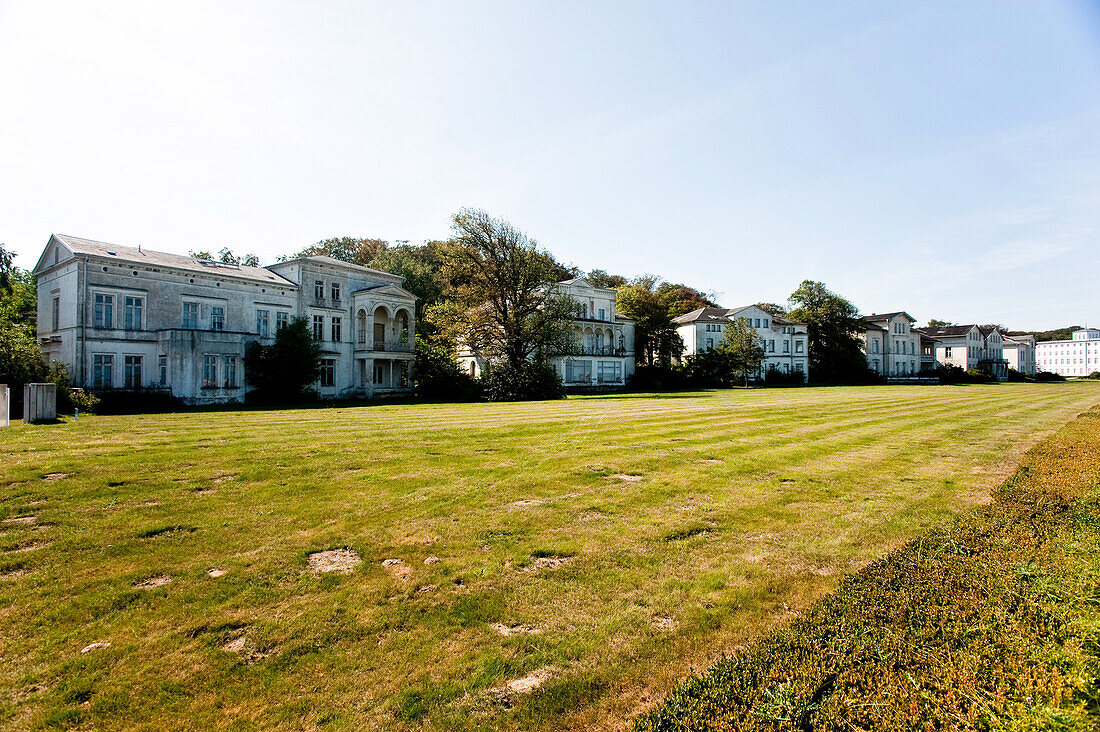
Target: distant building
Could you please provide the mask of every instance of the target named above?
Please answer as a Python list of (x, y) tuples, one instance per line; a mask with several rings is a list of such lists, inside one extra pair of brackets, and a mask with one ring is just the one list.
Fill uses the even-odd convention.
[(1070, 340), (1047, 341), (1035, 343), (1036, 370), (1060, 374), (1064, 376), (1086, 376), (1094, 372), (1100, 371), (1100, 329), (1092, 328), (1082, 328), (1074, 331)]
[(860, 335), (864, 344), (864, 351), (869, 369), (884, 376), (914, 376), (920, 373), (922, 357), (921, 352), (921, 334), (912, 327), (917, 320), (903, 311), (869, 315), (862, 318), (864, 329)]
[(921, 328), (922, 334), (935, 340), (935, 359), (938, 364), (956, 366), (966, 370), (979, 369), (987, 371), (997, 378), (1002, 379), (1007, 376), (1007, 363), (1003, 357), (1003, 340), (1000, 331), (996, 328), (968, 324)]
[[(568, 388), (597, 387), (623, 387), (633, 375), (635, 364), (634, 321), (617, 312), (617, 294), (615, 289), (595, 287), (584, 277), (562, 281), (548, 286), (574, 300), (577, 306), (577, 315), (573, 322), (573, 346), (565, 352), (548, 357), (548, 362), (562, 378), (564, 385)], [(480, 376), (487, 364), (486, 356), (460, 345), (458, 355), (460, 366), (473, 376)]]
[(1008, 367), (1024, 374), (1036, 374), (1036, 341), (1034, 335), (1021, 335), (1011, 336), (1002, 334), (1003, 338), (1003, 355)]
[(400, 286), (405, 278), (325, 257), (305, 257), (264, 267), (230, 264), (58, 235), (52, 235), (34, 270), (38, 283), (38, 334), (45, 359), (66, 363), (74, 385), (98, 391), (115, 389), (160, 390), (195, 404), (241, 401), (246, 390), (243, 356), (249, 342), (273, 343), (276, 332), (298, 316), (305, 317), (323, 351), (321, 376), (316, 386), (324, 397), (368, 396), (411, 389), (416, 298)]
[(809, 355), (806, 325), (783, 317), (774, 316), (755, 305), (750, 305), (731, 309), (707, 307), (698, 309), (673, 319), (685, 346), (684, 355), (696, 354), (714, 349), (724, 339), (726, 329), (738, 319), (755, 330), (760, 343), (765, 353), (765, 358), (758, 376), (762, 375), (771, 367), (782, 373), (802, 373), (808, 379), (809, 371)]

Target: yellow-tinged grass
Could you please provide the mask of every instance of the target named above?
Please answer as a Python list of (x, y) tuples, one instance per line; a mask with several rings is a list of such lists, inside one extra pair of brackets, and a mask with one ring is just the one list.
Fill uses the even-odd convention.
[[(614, 728), (646, 707), (687, 673), (792, 618), (849, 572), (899, 545), (925, 528), (984, 501), (1036, 440), (1100, 400), (1100, 384), (760, 390), (582, 399), (536, 404), (389, 405), (355, 408), (88, 418), (56, 426), (16, 426), (0, 434), (0, 520), (35, 515), (37, 524), (0, 523), (0, 550), (49, 545), (0, 555), (0, 721), (14, 727), (55, 726), (190, 728)], [(365, 560), (348, 576), (306, 573), (309, 553), (347, 546)], [(504, 683), (552, 668), (541, 689), (523, 694), (502, 691)], [(493, 624), (533, 626), (542, 632), (502, 637)], [(403, 581), (380, 564), (388, 558), (404, 560), (411, 576)], [(173, 581), (147, 590), (133, 585), (164, 574)], [(96, 640), (112, 646), (80, 654)], [(241, 651), (221, 647), (244, 636)]]

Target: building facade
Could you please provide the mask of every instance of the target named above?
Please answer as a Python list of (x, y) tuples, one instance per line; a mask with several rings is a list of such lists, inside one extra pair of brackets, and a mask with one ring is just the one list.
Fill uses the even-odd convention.
[(715, 349), (724, 338), (726, 329), (734, 322), (741, 321), (755, 330), (766, 357), (758, 376), (773, 368), (782, 373), (802, 373), (808, 380), (809, 372), (809, 355), (806, 325), (774, 315), (754, 305), (730, 309), (706, 307), (698, 309), (673, 319), (685, 347), (684, 355), (691, 355)]
[[(595, 287), (584, 277), (562, 281), (551, 285), (555, 292), (571, 298), (576, 304), (577, 317), (572, 321), (573, 338), (572, 346), (562, 353), (549, 356), (548, 362), (562, 378), (566, 388), (605, 387), (624, 387), (634, 373), (635, 364), (634, 321), (617, 312), (617, 292), (613, 289)], [(486, 357), (460, 345), (458, 355), (460, 366), (474, 377), (480, 376), (487, 363)]]
[[(243, 361), (248, 343), (271, 344), (277, 331), (295, 317), (306, 317), (324, 352), (318, 390), (326, 397), (368, 396), (410, 390), (415, 297), (400, 287), (402, 277), (323, 257), (308, 257), (265, 267), (230, 264), (59, 235), (52, 235), (34, 270), (38, 283), (38, 332), (44, 359), (66, 363), (73, 385), (97, 391), (116, 389), (156, 389), (194, 404), (222, 403), (242, 400), (247, 389)], [(369, 333), (385, 333), (383, 340), (356, 340), (356, 325), (365, 316)]]
[(1003, 340), (1002, 349), (1003, 357), (1008, 367), (1024, 374), (1034, 375), (1036, 371), (1036, 358), (1035, 354), (1036, 344), (1035, 337), (1031, 334), (1011, 336), (1002, 334)]
[(1003, 336), (998, 328), (968, 324), (921, 328), (923, 334), (936, 340), (936, 362), (941, 365), (956, 366), (965, 370), (980, 369), (988, 372), (998, 379), (1007, 378), (1007, 364), (1003, 356)]
[(862, 318), (864, 329), (861, 335), (868, 368), (878, 374), (885, 376), (915, 376), (920, 373), (922, 366), (921, 334), (912, 326), (917, 321), (905, 312), (900, 311), (883, 314), (872, 314)]
[(1087, 376), (1092, 373), (1100, 371), (1100, 329), (1092, 328), (1082, 328), (1074, 331), (1070, 339), (1064, 340), (1037, 342), (1035, 348), (1035, 357), (1037, 370), (1072, 377)]

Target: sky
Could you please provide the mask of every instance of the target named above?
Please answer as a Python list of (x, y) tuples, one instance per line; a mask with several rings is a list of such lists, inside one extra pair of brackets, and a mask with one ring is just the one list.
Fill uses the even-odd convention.
[(357, 236), (417, 242), (449, 236), (451, 215), (463, 207), (482, 208), (517, 225), (564, 262), (631, 276), (650, 273), (714, 293), (723, 306), (784, 301), (803, 279), (822, 281), (866, 313), (905, 310), (920, 321), (992, 322), (1027, 331), (1100, 322), (1100, 3), (1078, 1), (819, 2), (369, 1), (134, 1), (0, 0), (0, 240), (31, 268), (52, 232), (178, 253), (194, 249), (254, 252), (266, 263), (328, 236)]

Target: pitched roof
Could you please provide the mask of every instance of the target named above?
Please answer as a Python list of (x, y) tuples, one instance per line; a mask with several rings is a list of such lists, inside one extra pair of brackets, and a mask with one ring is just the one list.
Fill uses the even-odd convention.
[(384, 279), (392, 281), (396, 284), (403, 283), (406, 278), (400, 275), (390, 273), (349, 262), (326, 255), (306, 255), (308, 256), (297, 257), (269, 265), (272, 269), (295, 262), (301, 261), (314, 262), (342, 268), (376, 276), (380, 276)]
[(931, 327), (923, 328), (922, 332), (934, 338), (962, 336), (970, 332), (975, 326), (971, 324), (969, 325), (958, 325)]
[[(744, 311), (757, 306), (752, 305), (738, 307), (726, 309), (727, 308), (703, 307), (672, 319), (674, 323), (682, 325), (700, 321), (707, 322), (728, 323), (734, 317)], [(787, 325), (806, 325), (783, 317), (768, 314), (774, 324)]]
[(231, 264), (207, 260), (201, 260), (186, 256), (155, 251), (143, 248), (122, 246), (65, 235), (54, 235), (55, 238), (76, 254), (89, 255), (107, 259), (153, 267), (162, 267), (201, 273), (205, 275), (241, 279), (284, 287), (297, 288), (296, 284), (288, 280), (266, 268)]
[(861, 319), (870, 322), (886, 321), (900, 316), (904, 316), (912, 322), (916, 322), (916, 319), (904, 311), (897, 311), (895, 312), (880, 314), (872, 314), (865, 316)]

